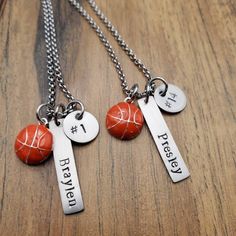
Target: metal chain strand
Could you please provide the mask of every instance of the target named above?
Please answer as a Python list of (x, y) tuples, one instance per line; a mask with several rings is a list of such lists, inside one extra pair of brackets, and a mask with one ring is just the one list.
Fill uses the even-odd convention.
[(101, 21), (106, 27), (110, 32), (119, 45), (122, 49), (129, 57), (131, 61), (135, 64), (148, 80), (149, 80), (153, 77), (151, 77), (151, 73), (142, 62), (140, 59), (138, 59), (136, 55), (131, 48), (130, 49), (127, 43), (126, 43), (121, 35), (112, 23), (108, 19), (98, 6), (94, 0), (87, 0), (87, 1), (95, 13)]
[[(83, 16), (90, 25), (93, 30), (94, 30), (105, 47), (112, 61), (115, 65), (116, 70), (118, 74), (119, 78), (121, 82), (121, 86), (123, 91), (128, 97), (131, 96), (131, 95), (133, 91), (130, 89), (129, 88), (127, 80), (117, 56), (110, 43), (100, 28), (93, 19), (82, 6), (80, 3), (75, 0), (68, 0), (72, 6), (74, 6), (81, 15), (82, 16)], [(136, 93), (136, 97), (139, 98), (146, 96), (146, 91), (142, 92), (138, 92)], [(151, 73), (149, 72), (148, 72), (149, 74)]]
[(47, 3), (46, 1), (42, 1), (43, 16), (44, 26), (44, 33), (46, 49), (47, 57), (47, 70), (49, 87), (48, 92), (49, 92), (48, 99), (48, 116), (51, 116), (53, 112), (53, 108), (55, 107), (56, 87), (56, 84), (54, 76), (54, 69), (52, 53), (51, 46), (50, 34), (49, 15)]
[(61, 70), (61, 69), (57, 47), (56, 35), (55, 28), (55, 24), (53, 14), (53, 10), (51, 0), (42, 0), (43, 17), (44, 25), (44, 29), (45, 41), (47, 56), (47, 70), (49, 87), (48, 104), (48, 116), (53, 116), (55, 112), (54, 110), (56, 97), (56, 83), (57, 83), (60, 89), (69, 101), (74, 100), (74, 98), (70, 92), (65, 85)]
[(55, 76), (58, 83), (59, 87), (69, 101), (74, 100), (74, 98), (69, 91), (64, 83), (64, 80), (62, 75), (60, 63), (58, 50), (57, 47), (56, 35), (55, 28), (55, 24), (53, 14), (53, 10), (52, 5), (50, 0), (47, 0), (49, 8), (49, 20), (51, 35), (51, 43), (53, 59)]

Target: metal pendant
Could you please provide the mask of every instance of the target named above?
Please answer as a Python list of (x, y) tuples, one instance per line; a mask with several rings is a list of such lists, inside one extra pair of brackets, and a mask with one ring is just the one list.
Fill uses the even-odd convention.
[(71, 141), (68, 139), (64, 133), (62, 125), (64, 120), (59, 120), (60, 125), (58, 127), (53, 120), (49, 124), (50, 131), (52, 132), (54, 140), (53, 151), (54, 161), (56, 169), (57, 176), (60, 193), (63, 209), (65, 214), (71, 214), (82, 211), (84, 209), (80, 186), (78, 177), (76, 167)]
[(99, 132), (99, 125), (97, 119), (90, 113), (85, 111), (81, 117), (81, 111), (75, 111), (66, 116), (63, 123), (63, 127), (64, 131), (68, 138), (75, 142), (80, 143), (87, 143), (95, 139)]
[(152, 95), (151, 97), (150, 95), (148, 103), (145, 103), (145, 97), (138, 100), (139, 107), (141, 109), (147, 124), (154, 140), (162, 159), (169, 174), (173, 182), (178, 182), (183, 180), (190, 176), (190, 174), (179, 151), (177, 146), (165, 121)]
[(168, 89), (165, 96), (162, 95), (163, 90), (164, 92), (165, 86), (166, 85), (162, 85), (156, 88), (158, 89), (155, 90), (154, 97), (156, 102), (159, 107), (163, 110), (170, 113), (177, 113), (181, 111), (186, 107), (187, 101), (186, 97), (184, 93), (181, 89), (174, 85), (170, 84), (168, 84)]

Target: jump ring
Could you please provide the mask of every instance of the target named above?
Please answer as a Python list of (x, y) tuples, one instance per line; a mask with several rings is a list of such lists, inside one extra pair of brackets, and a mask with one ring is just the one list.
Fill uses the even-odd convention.
[[(55, 110), (54, 121), (57, 126), (61, 125), (60, 124), (59, 120), (58, 119), (58, 118), (62, 118), (64, 117), (65, 105), (61, 103), (57, 105)], [(60, 112), (60, 110), (61, 108), (62, 112)]]
[(78, 104), (80, 107), (80, 112), (79, 116), (75, 117), (78, 119), (81, 119), (84, 113), (85, 109), (83, 103), (79, 100), (75, 99), (70, 102), (68, 104), (66, 108), (67, 111), (70, 111), (72, 106)]
[(135, 101), (129, 96), (125, 98), (124, 101), (125, 102), (129, 103), (133, 103)]
[(130, 94), (129, 97), (133, 100), (136, 96), (138, 92), (139, 88), (138, 84), (134, 84), (131, 88), (130, 90)]
[(164, 78), (160, 77), (154, 77), (156, 78), (152, 78), (150, 81), (151, 85), (155, 80), (158, 80), (162, 82), (165, 86), (164, 92), (163, 90), (161, 94), (163, 96), (165, 96), (168, 90), (168, 84), (166, 80)]
[(160, 77), (155, 77), (153, 78), (147, 82), (146, 89), (146, 97), (145, 102), (147, 103), (149, 99), (149, 95), (150, 96), (153, 94), (154, 90), (154, 81), (158, 80), (164, 83), (165, 87), (164, 91), (162, 91), (161, 96), (165, 96), (168, 90), (168, 84), (164, 78)]
[(51, 108), (49, 104), (48, 103), (44, 103), (44, 104), (39, 105), (36, 111), (36, 117), (41, 124), (48, 125), (48, 118), (44, 117), (41, 116), (41, 111), (44, 107)]

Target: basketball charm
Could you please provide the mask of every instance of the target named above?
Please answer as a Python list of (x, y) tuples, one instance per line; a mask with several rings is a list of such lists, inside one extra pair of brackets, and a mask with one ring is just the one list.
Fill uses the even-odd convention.
[(41, 163), (47, 159), (50, 155), (52, 150), (53, 138), (52, 134), (51, 133), (44, 125), (38, 124), (32, 124), (20, 131), (16, 139), (15, 144), (15, 150), (16, 154), (20, 160), (21, 160), (25, 163), (31, 165), (37, 165)]
[(109, 109), (106, 118), (106, 126), (110, 134), (115, 137), (122, 140), (129, 140), (134, 138), (138, 136), (142, 129), (144, 121), (142, 113), (134, 104), (126, 102), (121, 102)]

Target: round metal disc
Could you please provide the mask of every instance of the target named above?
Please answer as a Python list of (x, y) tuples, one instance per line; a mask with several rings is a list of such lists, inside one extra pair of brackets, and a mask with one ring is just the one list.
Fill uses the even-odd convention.
[(159, 107), (163, 110), (170, 113), (177, 113), (181, 111), (186, 107), (187, 101), (186, 97), (184, 93), (181, 89), (174, 85), (170, 84), (168, 84), (168, 89), (166, 95), (164, 96), (161, 95), (164, 90), (165, 86), (166, 85), (162, 85), (156, 88), (158, 89), (155, 90), (154, 97), (156, 102)]
[(63, 128), (65, 133), (68, 138), (75, 142), (82, 143), (86, 143), (91, 141), (96, 138), (99, 132), (99, 125), (97, 119), (90, 113), (85, 111), (80, 119), (80, 117), (79, 117), (81, 113), (80, 111), (75, 111), (66, 116), (63, 123)]

